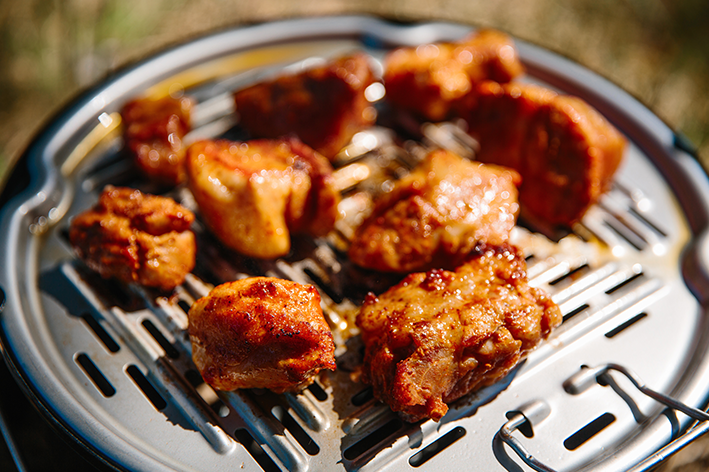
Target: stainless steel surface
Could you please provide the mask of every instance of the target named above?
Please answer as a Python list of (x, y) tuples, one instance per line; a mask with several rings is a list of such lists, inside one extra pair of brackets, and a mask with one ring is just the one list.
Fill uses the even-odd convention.
[[(602, 112), (632, 140), (613, 188), (574, 231), (556, 243), (524, 227), (516, 230), (513, 238), (527, 252), (531, 283), (549, 291), (565, 315), (565, 323), (504, 381), (456, 402), (440, 423), (406, 424), (367, 395), (365, 386), (353, 381), (347, 370), (358, 349), (346, 326), (369, 283), (382, 287), (386, 281), (365, 280), (340, 252), (362, 201), (350, 193), (340, 208), (347, 214), (338, 231), (320, 241), (297, 240), (293, 254), (279, 261), (253, 261), (221, 248), (198, 223), (195, 227), (199, 242), (198, 267), (172, 299), (99, 279), (74, 258), (64, 235), (72, 215), (90, 206), (105, 183), (138, 183), (121, 153), (117, 111), (124, 102), (140, 93), (183, 89), (199, 101), (194, 137), (234, 132), (228, 92), (284, 67), (296, 67), (308, 58), (331, 56), (353, 48), (363, 48), (377, 62), (391, 46), (459, 38), (469, 29), (453, 24), (396, 25), (363, 16), (284, 21), (228, 31), (180, 46), (117, 75), (70, 106), (35, 141), (25, 156), (34, 172), (31, 186), (4, 206), (1, 223), (0, 286), (6, 298), (1, 320), (3, 346), (9, 362), (31, 387), (31, 394), (81, 443), (116, 467), (134, 470), (200, 470), (221, 468), (311, 470), (408, 470), (412, 468), (472, 467), (478, 470), (520, 470), (523, 465), (495, 435), (508, 418), (531, 400), (544, 399), (550, 414), (532, 426), (534, 438), (526, 442), (532, 455), (557, 470), (620, 470), (630, 468), (666, 444), (691, 423), (690, 417), (666, 412), (623, 378), (570, 395), (562, 383), (585, 366), (615, 363), (633, 369), (651, 388), (702, 409), (709, 393), (708, 329), (702, 304), (709, 292), (705, 230), (708, 222), (709, 185), (701, 168), (689, 155), (674, 147), (674, 135), (662, 122), (622, 91), (587, 71), (545, 51), (520, 42), (519, 51), (530, 72), (527, 79), (579, 95)], [(318, 285), (338, 342), (338, 370), (299, 395), (278, 395), (254, 390), (216, 394), (195, 378), (186, 331), (188, 306), (214, 284), (251, 274), (275, 275)], [(406, 152), (386, 143), (384, 130), (377, 128), (379, 143), (359, 164), (390, 160), (387, 165), (405, 167)], [(169, 194), (191, 206), (189, 192), (179, 189)]]

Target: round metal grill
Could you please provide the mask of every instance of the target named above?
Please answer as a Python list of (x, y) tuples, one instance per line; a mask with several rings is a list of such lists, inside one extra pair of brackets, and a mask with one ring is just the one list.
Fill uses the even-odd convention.
[[(133, 185), (138, 177), (121, 151), (119, 108), (137, 94), (182, 89), (198, 101), (191, 138), (239, 135), (230, 92), (271, 74), (358, 48), (368, 53), (377, 64), (391, 47), (462, 38), (470, 28), (451, 24), (398, 25), (367, 17), (337, 17), (286, 21), (227, 31), (174, 48), (120, 73), (74, 102), (37, 137), (22, 159), (32, 177), (28, 186), (2, 202), (0, 284), (4, 300), (0, 322), (4, 356), (31, 396), (80, 443), (113, 467), (134, 470), (396, 470), (458, 468), (469, 470), (519, 470), (524, 464), (508, 441), (510, 437), (538, 462), (556, 470), (619, 470), (634, 467), (690, 427), (693, 420), (639, 391), (631, 379), (604, 365), (629, 369), (651, 388), (702, 409), (709, 393), (708, 329), (703, 305), (709, 285), (705, 231), (709, 220), (709, 184), (698, 163), (675, 142), (675, 136), (657, 117), (615, 86), (572, 63), (529, 44), (517, 43), (528, 74), (524, 79), (579, 96), (600, 110), (631, 142), (613, 188), (571, 233), (554, 241), (522, 225), (514, 230), (513, 241), (526, 251), (530, 282), (548, 291), (563, 310), (564, 322), (549, 339), (501, 382), (456, 401), (441, 422), (404, 423), (349, 375), (358, 359), (358, 337), (350, 337), (350, 321), (365, 290), (386, 285), (386, 280), (353, 281), (354, 270), (343, 250), (364, 203), (360, 192), (345, 192), (341, 209), (346, 215), (332, 234), (317, 240), (297, 239), (288, 258), (260, 262), (223, 249), (198, 221), (195, 226), (199, 250), (197, 267), (171, 299), (99, 278), (74, 257), (65, 234), (72, 216), (92, 205), (104, 184)], [(270, 275), (316, 285), (322, 294), (324, 310), (334, 328), (339, 368), (296, 396), (254, 390), (216, 393), (203, 383), (191, 360), (186, 314), (192, 302), (217, 284), (249, 275)], [(439, 145), (465, 151), (467, 143), (453, 123), (423, 129), (425, 139), (405, 149), (393, 144), (391, 131), (377, 126), (352, 145), (354, 160), (337, 164), (344, 179), (349, 165), (369, 166), (372, 176), (409, 167), (418, 149)], [(167, 194), (186, 205), (195, 207), (188, 190), (178, 188)], [(352, 188), (365, 188), (373, 182), (353, 180)]]

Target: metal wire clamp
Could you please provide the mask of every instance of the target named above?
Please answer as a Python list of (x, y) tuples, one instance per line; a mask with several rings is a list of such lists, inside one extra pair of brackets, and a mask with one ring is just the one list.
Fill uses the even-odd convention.
[[(642, 382), (638, 376), (628, 369), (618, 364), (609, 363), (604, 365), (592, 368), (585, 367), (564, 382), (563, 387), (569, 393), (574, 395), (582, 393), (593, 385), (597, 384), (599, 377), (612, 370), (625, 375), (639, 391), (670, 408), (681, 412), (703, 424), (696, 426), (658, 451), (633, 468), (628, 472), (641, 472), (649, 470), (663, 461), (701, 435), (709, 431), (709, 414), (649, 388)], [(498, 433), (499, 437), (514, 450), (517, 455), (530, 467), (539, 472), (557, 472), (532, 456), (512, 434), (517, 429), (524, 424), (529, 424), (533, 427), (549, 415), (550, 409), (546, 403), (540, 400), (536, 400), (522, 406), (500, 429)]]

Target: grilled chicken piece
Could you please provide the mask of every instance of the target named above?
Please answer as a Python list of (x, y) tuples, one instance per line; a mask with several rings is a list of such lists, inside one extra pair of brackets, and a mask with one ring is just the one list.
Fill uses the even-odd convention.
[(386, 57), (384, 81), (386, 86), (387, 100), (395, 106), (410, 111), (427, 120), (438, 121), (448, 118), (460, 99), (472, 91), (475, 85), (485, 80), (493, 80), (499, 82), (508, 82), (524, 72), (512, 40), (506, 35), (496, 30), (481, 30), (470, 35), (459, 42), (427, 44), (416, 47), (407, 47), (396, 49)]
[(312, 383), (316, 374), (323, 369), (335, 370), (333, 337), (320, 307), (320, 296), (314, 287), (276, 278), (254, 277), (219, 285), (206, 296), (196, 301), (189, 312), (189, 333), (192, 344), (193, 359), (204, 379), (209, 385), (218, 390), (230, 390), (246, 388), (266, 388), (278, 393), (299, 390)]
[(338, 216), (337, 206), (341, 197), (335, 187), (331, 164), (324, 157), (294, 138), (277, 140), (254, 140), (246, 142), (235, 142), (224, 140), (196, 142), (187, 150), (188, 185), (207, 224), (225, 245), (246, 255), (259, 258), (274, 258), (288, 254), (290, 247), (290, 233), (298, 233), (316, 236), (326, 234), (333, 226)]
[(270, 81), (262, 82), (236, 92), (234, 98), (241, 124), (256, 138), (276, 138), (286, 135), (294, 134), (302, 141), (331, 160), (357, 132), (372, 125), (376, 117), (376, 112), (365, 96), (365, 89), (375, 81), (366, 54), (354, 53), (296, 74), (282, 76)]
[(69, 232), (70, 241), (77, 254), (91, 268), (105, 278), (113, 277), (127, 283), (135, 282), (139, 284), (164, 290), (172, 290), (183, 282), (187, 273), (194, 268), (196, 251), (194, 234), (189, 228), (195, 217), (190, 211), (168, 198), (146, 194), (134, 189), (106, 186), (94, 208), (77, 215), (72, 221)]
[(570, 226), (581, 218), (588, 208), (593, 204), (610, 188), (613, 176), (621, 162), (626, 142), (625, 138), (590, 105), (576, 97), (560, 95), (550, 90), (530, 84), (486, 82), (478, 86), (476, 92), (467, 97), (460, 114), (468, 123), (469, 133), (479, 141), (480, 149), (475, 158), (481, 161), (510, 167), (518, 171), (522, 177), (519, 196), (522, 212), (548, 225)]
[(515, 224), (518, 208), (516, 187), (519, 183), (519, 176), (514, 170), (470, 161), (448, 151), (437, 150), (430, 153), (413, 172), (399, 181), (393, 191), (377, 200), (373, 212), (356, 231), (349, 252), (350, 259), (360, 266), (380, 271), (404, 273), (438, 267), (451, 268), (459, 265), (479, 241), (496, 245), (504, 243)]
[(448, 410), (447, 404), (474, 390), (494, 383), (507, 374), (527, 353), (541, 342), (563, 320), (559, 308), (542, 290), (528, 286), (526, 276), (526, 263), (520, 251), (512, 246), (483, 247), (454, 272), (436, 269), (427, 272), (410, 274), (400, 283), (378, 297), (370, 292), (356, 319), (365, 347), (362, 380), (372, 385), (375, 397), (386, 403), (406, 421), (415, 422), (427, 417), (438, 421)]
[(184, 163), (185, 149), (183, 138), (190, 129), (190, 116), (194, 103), (192, 99), (185, 97), (178, 99), (165, 97), (160, 99), (143, 98), (131, 101), (123, 107), (121, 114), (124, 125), (124, 135), (127, 147), (131, 152), (140, 171), (150, 179), (161, 184), (176, 185), (185, 179)]

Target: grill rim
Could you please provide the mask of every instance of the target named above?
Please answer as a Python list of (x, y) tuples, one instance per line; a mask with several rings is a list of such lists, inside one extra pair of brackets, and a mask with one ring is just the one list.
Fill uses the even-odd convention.
[[(408, 37), (412, 44), (427, 41), (453, 39), (470, 30), (471, 26), (449, 23), (395, 24), (375, 17), (361, 16), (328, 17), (288, 20), (238, 28), (216, 33), (171, 48), (130, 66), (76, 98), (53, 118), (35, 138), (13, 168), (8, 181), (14, 183), (4, 188), (0, 197), (2, 234), (21, 234), (11, 230), (18, 221), (19, 201), (28, 202), (32, 196), (47, 188), (46, 195), (52, 195), (59, 178), (57, 166), (53, 163), (48, 148), (56, 147), (62, 135), (68, 140), (61, 145), (71, 145), (70, 136), (80, 133), (84, 116), (89, 116), (86, 109), (99, 92), (118, 87), (126, 79), (129, 83), (142, 68), (164, 61), (186, 49), (194, 51), (233, 33), (251, 39), (239, 48), (225, 48), (221, 55), (295, 40), (367, 37), (404, 43), (401, 37)], [(665, 178), (674, 179), (675, 185), (670, 185), (692, 230), (692, 238), (680, 263), (685, 266), (690, 262), (698, 265), (703, 276), (709, 273), (700, 256), (709, 223), (709, 182), (704, 171), (693, 156), (686, 149), (677, 146), (677, 135), (663, 122), (635, 99), (605, 79), (561, 57), (516, 39), (524, 63), (537, 73), (544, 70), (543, 64), (553, 58), (553, 63), (569, 67), (566, 79), (558, 81), (566, 91), (572, 85), (589, 81), (595, 85), (592, 90), (579, 94), (598, 108), (625, 132), (634, 131), (629, 137), (642, 148)], [(3, 356), (12, 373), (26, 394), (55, 428), (66, 434), (86, 452), (117, 470), (123, 469), (74, 430), (55, 409), (50, 399), (43, 398), (34, 385), (31, 374), (20, 367), (22, 363), (8, 337), (3, 316), (0, 334)], [(4, 264), (5, 269), (0, 275), (0, 285), (5, 291), (6, 298), (4, 306), (0, 306), (0, 315), (19, 308), (16, 301), (20, 299), (19, 277), (12, 277), (12, 264)], [(694, 292), (703, 307), (706, 303), (708, 282), (705, 276)], [(209, 55), (198, 54), (191, 65), (221, 56), (213, 52)], [(191, 66), (187, 62), (178, 69), (153, 75), (155, 80)], [(416, 31), (436, 31), (435, 37), (416, 36)], [(134, 84), (119, 95), (128, 96), (138, 87)], [(299, 28), (298, 33), (278, 31), (287, 29), (294, 24)], [(546, 67), (558, 77), (560, 72), (552, 67)], [(697, 202), (703, 203), (700, 212), (695, 207)], [(259, 35), (272, 38), (257, 41)], [(27, 185), (23, 189), (20, 184), (26, 181)], [(4, 252), (0, 258), (6, 259)]]

